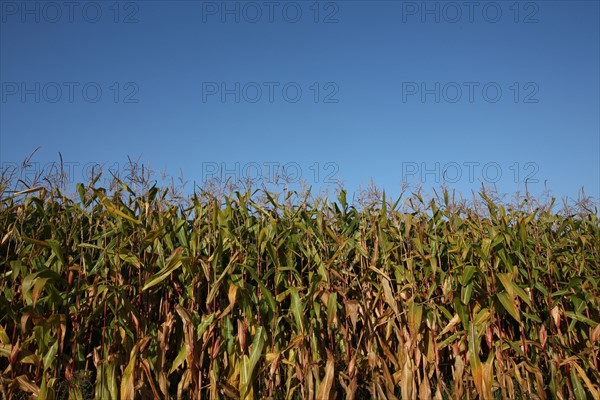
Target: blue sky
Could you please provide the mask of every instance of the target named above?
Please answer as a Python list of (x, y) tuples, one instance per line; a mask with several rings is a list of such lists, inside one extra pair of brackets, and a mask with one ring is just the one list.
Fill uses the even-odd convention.
[(448, 185), (466, 194), (493, 182), (506, 194), (524, 189), (527, 176), (529, 190), (539, 194), (546, 185), (556, 197), (575, 197), (582, 186), (590, 196), (600, 197), (600, 71), (599, 1), (476, 2), (346, 1), (242, 1), (28, 2), (0, 1), (0, 9), (0, 161), (5, 169), (12, 167), (41, 145), (34, 159), (38, 170), (57, 160), (60, 151), (74, 181), (82, 181), (85, 170), (92, 162), (125, 169), (128, 156), (174, 176), (199, 183), (214, 175), (271, 180), (275, 167), (284, 167), (293, 181), (301, 178), (318, 189), (339, 178), (350, 192), (373, 181), (392, 195), (399, 193), (403, 181), (438, 188), (446, 176)]

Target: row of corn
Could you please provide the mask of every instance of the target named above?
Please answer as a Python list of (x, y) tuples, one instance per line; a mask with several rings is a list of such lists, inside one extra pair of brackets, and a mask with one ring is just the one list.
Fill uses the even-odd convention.
[(365, 399), (593, 399), (600, 399), (599, 342), (600, 227), (597, 211), (554, 212), (552, 205), (502, 204), (482, 192), (473, 204), (454, 202), (446, 191), (428, 201), (416, 193), (392, 202), (385, 199), (360, 207), (349, 203), (343, 190), (332, 200), (290, 191), (278, 194), (263, 190), (217, 195), (202, 191), (185, 201), (169, 198), (169, 190), (153, 186), (139, 192), (121, 181), (115, 191), (79, 184), (75, 196), (62, 195), (56, 188), (37, 188), (13, 194), (0, 187), (0, 398), (98, 399)]

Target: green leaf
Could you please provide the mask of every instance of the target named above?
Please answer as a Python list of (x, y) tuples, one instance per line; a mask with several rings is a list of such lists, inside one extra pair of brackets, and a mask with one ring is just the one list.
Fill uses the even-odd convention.
[(471, 366), (474, 370), (481, 368), (481, 361), (479, 356), (480, 344), (480, 338), (477, 332), (475, 324), (469, 322), (468, 337), (468, 351), (469, 359)]
[(84, 185), (81, 183), (77, 183), (76, 188), (77, 191), (79, 195), (81, 203), (85, 205), (86, 205), (86, 191)]
[(462, 288), (462, 302), (465, 304), (469, 304), (473, 291), (473, 284), (471, 283)]
[(217, 314), (218, 313), (213, 313), (211, 314), (203, 317), (201, 323), (198, 325), (197, 330), (197, 339), (201, 339), (204, 333), (207, 329), (214, 321)]
[[(22, 290), (23, 296), (28, 304), (32, 304), (39, 296), (43, 287), (48, 280), (54, 281), (58, 281), (62, 278), (57, 273), (49, 269), (45, 269), (28, 275), (23, 279), (22, 286)], [(38, 283), (39, 279), (43, 280), (43, 283)]]
[(262, 293), (266, 298), (272, 312), (275, 312), (277, 309), (277, 307), (272, 294), (266, 287), (258, 276), (255, 269), (247, 265), (244, 265), (245, 270), (247, 270), (251, 275), (253, 279), (258, 285), (261, 289)]
[(294, 287), (290, 288), (291, 302), (291, 310), (297, 325), (302, 333), (304, 331), (303, 318), (303, 306), (299, 296), (297, 288)]
[(142, 289), (142, 291), (145, 291), (161, 282), (165, 279), (175, 270), (182, 265), (182, 252), (183, 248), (179, 247), (180, 248), (175, 249), (172, 255), (168, 259), (164, 268), (156, 274), (151, 277), (145, 284)]
[(520, 316), (515, 304), (509, 294), (505, 292), (502, 292), (497, 294), (497, 296), (502, 305), (507, 312), (518, 322), (520, 322)]
[(459, 316), (464, 329), (467, 330), (469, 326), (469, 314), (466, 305), (463, 304), (461, 300), (457, 295), (454, 299), (454, 303), (456, 311)]
[(207, 304), (211, 303), (214, 297), (220, 288), (221, 285), (223, 281), (231, 269), (234, 265), (235, 258), (234, 257), (221, 274), (217, 280), (217, 281), (212, 284), (211, 287), (209, 294), (206, 300), (206, 304)]
[(187, 359), (189, 352), (189, 346), (187, 342), (181, 346), (179, 351), (174, 361), (173, 362), (169, 371), (169, 375), (170, 375), (182, 365)]
[(461, 282), (462, 286), (467, 286), (471, 281), (474, 275), (478, 268), (472, 265), (469, 265), (465, 267), (462, 277)]
[(48, 350), (48, 352), (44, 355), (43, 359), (44, 371), (46, 371), (52, 367), (52, 366), (57, 360), (55, 359), (58, 351), (58, 341), (57, 339)]
[(580, 314), (577, 314), (573, 312), (567, 311), (564, 313), (569, 317), (573, 319), (584, 323), (588, 325), (593, 328), (595, 328), (598, 324), (598, 322), (592, 320)]
[(587, 396), (582, 384), (577, 374), (576, 375), (576, 370), (575, 368), (571, 368), (570, 372), (571, 378), (571, 382), (573, 386), (573, 390), (575, 395), (576, 400), (587, 400)]
[(261, 356), (265, 341), (265, 332), (263, 327), (259, 327), (254, 336), (253, 342), (250, 348), (250, 355), (249, 357), (245, 355), (242, 358), (240, 374), (240, 391), (241, 399), (245, 399), (250, 389), (252, 382), (252, 377), (255, 367)]

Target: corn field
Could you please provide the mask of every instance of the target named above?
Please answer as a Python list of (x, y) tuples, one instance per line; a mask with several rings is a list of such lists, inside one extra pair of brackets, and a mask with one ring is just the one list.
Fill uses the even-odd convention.
[(75, 196), (64, 195), (56, 188), (35, 188), (12, 194), (0, 183), (0, 399), (265, 399), (600, 399), (599, 340), (600, 227), (597, 210), (556, 213), (552, 205), (502, 204), (482, 191), (474, 204), (455, 203), (448, 190), (428, 201), (416, 193), (392, 202), (383, 198), (364, 207), (349, 204), (342, 189), (333, 200), (291, 192), (237, 191), (222, 196), (202, 191), (181, 202), (169, 197), (169, 190), (152, 186), (139, 192), (121, 180), (114, 191), (96, 187), (96, 181), (78, 185)]

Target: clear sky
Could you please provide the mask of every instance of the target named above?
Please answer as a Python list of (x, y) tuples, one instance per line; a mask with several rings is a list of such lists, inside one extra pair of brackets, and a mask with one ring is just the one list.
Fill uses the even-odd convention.
[(351, 192), (372, 180), (391, 194), (399, 193), (403, 181), (437, 188), (446, 177), (447, 185), (467, 194), (488, 182), (507, 194), (523, 188), (526, 177), (530, 191), (540, 193), (545, 185), (558, 197), (575, 197), (582, 186), (590, 196), (600, 197), (600, 126), (599, 1), (594, 1), (284, 1), (140, 1), (52, 2), (0, 1), (0, 84), (0, 160), (4, 168), (12, 168), (40, 145), (34, 170), (62, 157), (74, 181), (80, 181), (91, 162), (124, 169), (128, 156), (174, 176), (198, 183), (219, 175), (235, 179), (271, 179), (276, 166), (283, 167), (293, 182), (300, 178), (319, 188), (339, 178)]

